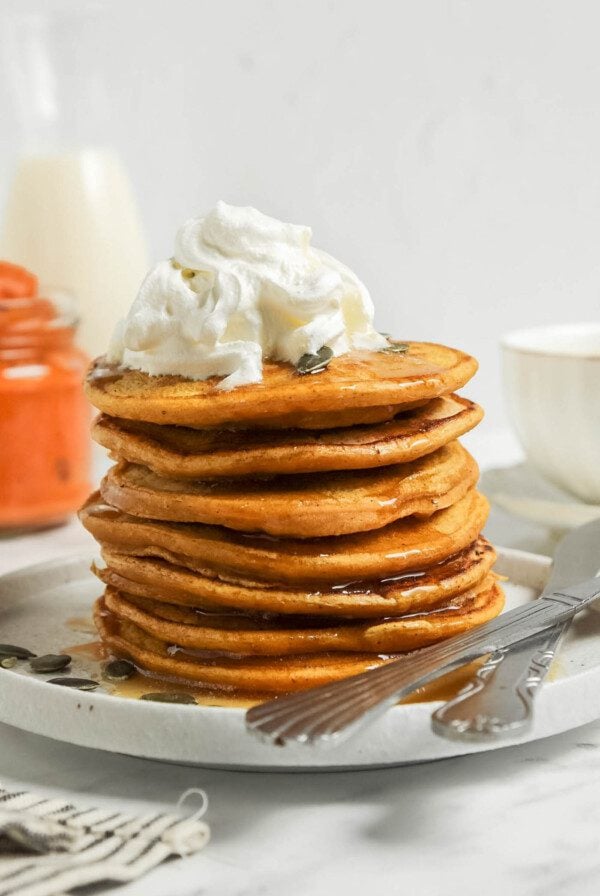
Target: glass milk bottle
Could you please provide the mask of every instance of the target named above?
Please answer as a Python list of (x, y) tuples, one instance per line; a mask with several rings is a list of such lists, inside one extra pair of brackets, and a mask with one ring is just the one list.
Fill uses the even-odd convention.
[(36, 272), (41, 281), (64, 288), (77, 298), (80, 317), (79, 344), (92, 357), (104, 353), (116, 321), (126, 313), (148, 268), (147, 253), (131, 184), (119, 156), (110, 146), (110, 118), (105, 83), (102, 75), (97, 23), (102, 7), (69, 8), (51, 3), (38, 13), (24, 13), (15, 8), (5, 16), (4, 39), (5, 67), (23, 134), (3, 219), (0, 238), (0, 256)]

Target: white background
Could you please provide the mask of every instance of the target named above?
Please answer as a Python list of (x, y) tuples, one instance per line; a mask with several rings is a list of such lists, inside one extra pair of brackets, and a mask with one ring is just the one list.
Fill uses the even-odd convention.
[[(252, 204), (273, 215), (314, 226), (314, 242), (349, 263), (369, 286), (377, 306), (379, 327), (400, 337), (438, 340), (463, 347), (479, 357), (482, 371), (467, 392), (487, 406), (489, 427), (502, 424), (498, 346), (500, 334), (521, 325), (598, 318), (600, 279), (600, 8), (596, 2), (477, 0), (472, 2), (357, 0), (218, 0), (108, 0), (95, 42), (104, 62), (113, 107), (108, 135), (127, 162), (143, 213), (152, 259), (170, 254), (174, 230), (186, 217), (203, 211), (219, 197), (233, 203)], [(5, 188), (18, 147), (6, 87), (0, 87), (0, 172)]]

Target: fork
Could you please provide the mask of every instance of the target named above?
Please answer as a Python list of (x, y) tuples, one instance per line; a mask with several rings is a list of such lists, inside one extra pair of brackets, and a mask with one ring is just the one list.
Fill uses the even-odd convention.
[(473, 630), (384, 665), (349, 678), (295, 694), (280, 697), (247, 710), (246, 723), (249, 730), (268, 742), (281, 746), (289, 742), (309, 744), (319, 742), (335, 742), (380, 715), (389, 707), (418, 688), (445, 673), (479, 657), (499, 651), (571, 617), (600, 595), (600, 579), (595, 579), (554, 592), (525, 606), (516, 608)]

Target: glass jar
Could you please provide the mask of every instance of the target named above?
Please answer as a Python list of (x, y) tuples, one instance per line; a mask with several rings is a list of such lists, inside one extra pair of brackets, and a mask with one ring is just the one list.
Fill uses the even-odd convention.
[[(69, 304), (59, 297), (52, 299), (23, 294), (26, 281), (21, 275), (19, 290), (0, 289), (0, 530), (17, 529), (50, 525), (60, 522), (79, 507), (89, 492), (90, 446), (89, 428), (90, 410), (82, 385), (87, 363), (86, 355), (73, 343), (76, 321)], [(26, 274), (21, 269), (0, 262), (4, 274), (9, 269)], [(37, 281), (29, 275), (34, 287)]]

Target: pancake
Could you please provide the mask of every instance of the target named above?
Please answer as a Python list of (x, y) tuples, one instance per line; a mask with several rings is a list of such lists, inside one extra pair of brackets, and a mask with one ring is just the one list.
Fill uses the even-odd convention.
[[(314, 428), (314, 414), (335, 415), (342, 411), (387, 407), (398, 409), (443, 395), (462, 387), (476, 371), (477, 363), (474, 358), (458, 350), (430, 343), (410, 343), (407, 353), (371, 352), (354, 352), (333, 358), (325, 370), (315, 375), (300, 375), (291, 364), (280, 362), (264, 362), (262, 382), (226, 391), (218, 389), (219, 378), (197, 381), (174, 376), (153, 376), (137, 371), (107, 366), (101, 358), (88, 373), (86, 389), (89, 399), (96, 408), (114, 417), (200, 428), (254, 425), (290, 425), (303, 428)], [(334, 416), (332, 426), (341, 425), (340, 418)]]
[(243, 532), (262, 532), (276, 536), (305, 538), (341, 535), (380, 528), (397, 519), (415, 514), (427, 516), (454, 503), (477, 483), (478, 466), (466, 450), (456, 441), (416, 461), (377, 469), (277, 477), (265, 480), (244, 480), (200, 482), (166, 479), (139, 465), (121, 462), (111, 468), (101, 483), (100, 493), (107, 503), (129, 514), (159, 520), (200, 523), (223, 526)]
[(404, 572), (425, 569), (465, 549), (475, 541), (484, 525), (489, 511), (488, 501), (472, 488), (460, 501), (423, 519), (407, 518), (370, 532), (319, 539), (281, 539), (270, 536), (247, 535), (216, 526), (153, 521), (125, 514), (102, 502), (99, 493), (94, 493), (80, 512), (80, 520), (97, 541), (121, 553), (157, 557), (176, 563), (185, 555), (187, 568), (213, 571), (216, 575), (229, 577), (233, 574), (256, 580), (280, 583), (337, 583), (361, 579), (383, 578)]
[(205, 479), (276, 474), (292, 474), (352, 469), (365, 469), (412, 461), (434, 451), (472, 429), (483, 417), (482, 408), (457, 394), (433, 400), (420, 408), (401, 415), (386, 423), (359, 427), (355, 426), (316, 433), (304, 430), (280, 431), (197, 430), (189, 428), (130, 421), (102, 415), (92, 425), (92, 438), (111, 452), (112, 456), (145, 466), (162, 476), (174, 479)]
[[(170, 679), (242, 692), (287, 693), (331, 682), (378, 666), (395, 658), (397, 654), (333, 652), (284, 656), (245, 656), (200, 652), (195, 656), (193, 648), (181, 649), (150, 634), (128, 619), (120, 618), (108, 610), (101, 598), (95, 603), (94, 614), (95, 624), (106, 647), (116, 656), (130, 658), (141, 670)], [(501, 611), (503, 603), (502, 591), (494, 582), (488, 591), (487, 618), (491, 618)]]
[(93, 571), (106, 584), (131, 594), (177, 605), (216, 609), (221, 607), (266, 613), (327, 615), (336, 614), (354, 618), (400, 615), (430, 609), (474, 587), (489, 573), (496, 556), (492, 546), (481, 536), (464, 551), (428, 569), (384, 580), (349, 582), (330, 590), (299, 589), (256, 582), (228, 582), (216, 577), (210, 577), (185, 568), (185, 557), (178, 565), (150, 557), (140, 557), (119, 553), (107, 547), (102, 548), (102, 555), (107, 567), (102, 569), (94, 566)]
[(226, 656), (200, 659), (180, 651), (173, 651), (172, 646), (149, 635), (131, 622), (120, 620), (106, 610), (102, 598), (94, 604), (94, 622), (104, 645), (117, 657), (128, 657), (141, 671), (177, 682), (198, 683), (204, 686), (239, 692), (287, 693), (342, 679), (379, 666), (393, 657), (382, 657), (371, 654), (338, 654), (286, 657), (240, 657)]
[(370, 652), (378, 654), (408, 652), (464, 632), (493, 618), (501, 611), (503, 604), (502, 592), (495, 585), (495, 575), (485, 577), (476, 589), (465, 592), (436, 609), (397, 618), (350, 622), (344, 619), (318, 620), (317, 626), (311, 618), (289, 619), (276, 616), (264, 617), (232, 613), (199, 611), (189, 607), (178, 607), (120, 592), (110, 586), (105, 590), (104, 600), (106, 608), (118, 618), (132, 622), (144, 631), (160, 640), (195, 650), (224, 652), (250, 656), (282, 656), (328, 652)]

